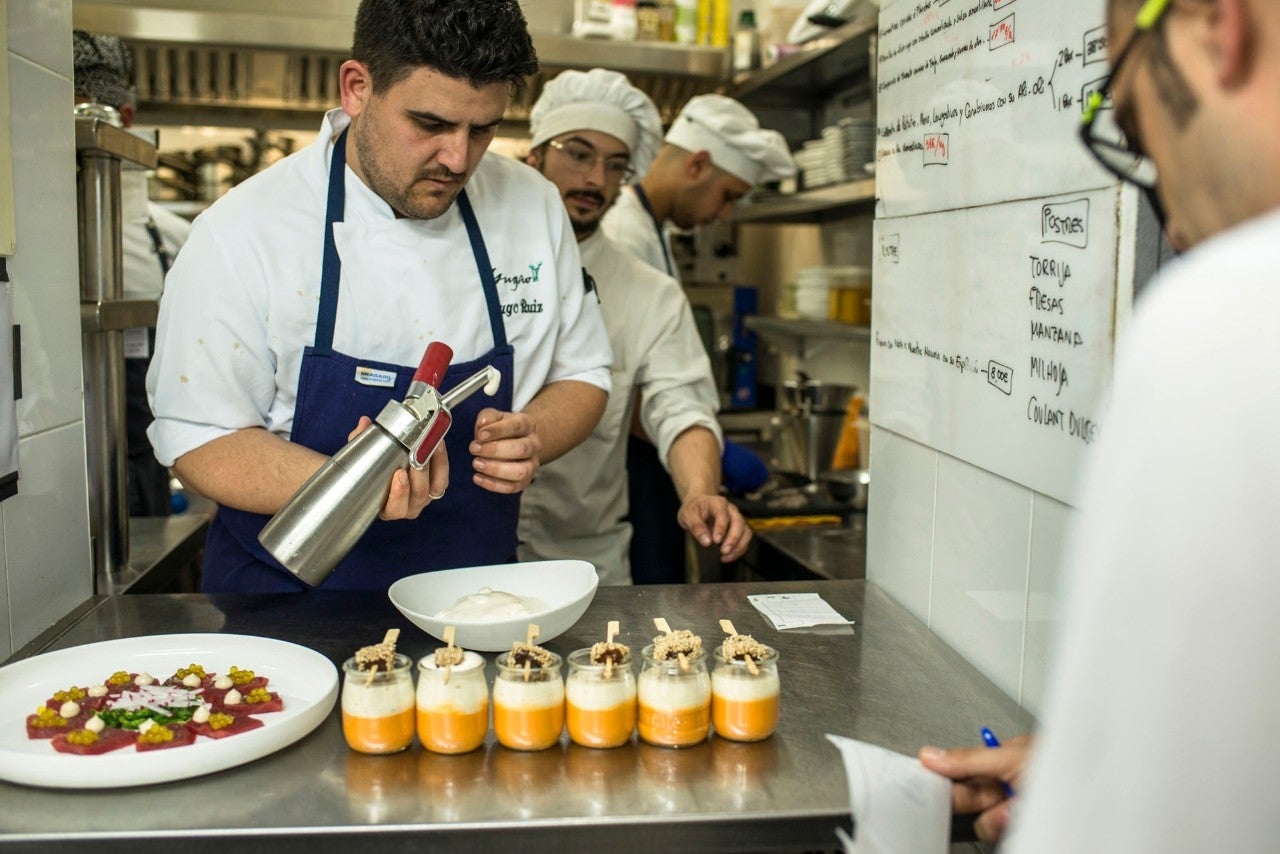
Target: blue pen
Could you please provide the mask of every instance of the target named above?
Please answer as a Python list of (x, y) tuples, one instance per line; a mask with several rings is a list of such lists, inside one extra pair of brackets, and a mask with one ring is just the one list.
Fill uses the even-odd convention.
[[(997, 748), (1001, 746), (999, 741), (991, 729), (984, 726), (981, 730), (981, 735), (984, 742), (988, 748)], [(1011, 798), (1015, 796), (1014, 790), (1008, 782), (1002, 781), (1003, 791), (1007, 797)]]

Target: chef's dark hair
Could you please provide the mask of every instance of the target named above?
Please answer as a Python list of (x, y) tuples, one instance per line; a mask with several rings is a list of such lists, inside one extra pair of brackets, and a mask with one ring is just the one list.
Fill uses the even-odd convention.
[(526, 78), (538, 72), (539, 65), (526, 22), (517, 0), (362, 0), (356, 16), (352, 57), (368, 67), (375, 91), (381, 92), (406, 78), (415, 68), (427, 66), (443, 74), (478, 86), (507, 82), (516, 94), (525, 88)]

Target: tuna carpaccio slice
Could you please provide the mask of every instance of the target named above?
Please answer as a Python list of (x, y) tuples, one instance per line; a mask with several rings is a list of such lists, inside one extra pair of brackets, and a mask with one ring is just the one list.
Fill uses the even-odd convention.
[(93, 743), (85, 745), (74, 743), (68, 740), (69, 733), (62, 733), (54, 737), (51, 743), (53, 748), (60, 752), (81, 755), (97, 755), (125, 747), (134, 744), (136, 737), (136, 733), (132, 731), (108, 727), (101, 732)]
[(212, 721), (204, 723), (189, 722), (188, 726), (197, 734), (211, 738), (218, 739), (259, 728), (264, 725), (262, 721), (247, 714), (235, 715), (227, 713), (213, 713), (216, 714), (225, 714), (232, 718), (232, 722), (220, 728), (215, 728)]

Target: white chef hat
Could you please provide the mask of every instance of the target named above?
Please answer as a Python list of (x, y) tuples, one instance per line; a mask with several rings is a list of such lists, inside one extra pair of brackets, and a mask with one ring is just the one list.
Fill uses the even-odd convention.
[(597, 68), (586, 72), (567, 70), (545, 84), (530, 114), (531, 145), (536, 146), (558, 135), (577, 130), (595, 130), (614, 136), (629, 146), (631, 165), (637, 174), (644, 175), (656, 153), (661, 136), (661, 118), (654, 104), (645, 93), (631, 84), (623, 73)]
[(784, 137), (776, 131), (761, 128), (755, 116), (745, 106), (730, 98), (715, 94), (693, 97), (685, 106), (665, 137), (667, 142), (691, 152), (707, 151), (715, 165), (754, 186), (766, 181), (783, 179), (795, 175), (796, 167)]

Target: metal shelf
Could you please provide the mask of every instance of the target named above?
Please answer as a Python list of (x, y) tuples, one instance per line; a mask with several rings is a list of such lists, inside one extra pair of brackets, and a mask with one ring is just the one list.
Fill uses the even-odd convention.
[(879, 9), (869, 5), (857, 18), (806, 44), (803, 50), (785, 57), (766, 69), (736, 79), (728, 94), (750, 107), (756, 108), (769, 106), (792, 107), (808, 104), (818, 105), (843, 84), (866, 79), (870, 70), (870, 43), (877, 30)]
[(789, 338), (801, 341), (809, 339), (831, 339), (853, 341), (869, 341), (871, 336), (871, 326), (853, 325), (821, 320), (801, 319), (760, 316), (748, 316), (743, 318), (746, 327), (766, 336)]
[(875, 200), (875, 178), (868, 178), (855, 181), (823, 187), (794, 194), (764, 197), (760, 200), (740, 205), (733, 215), (733, 221), (740, 224), (751, 223), (788, 223), (821, 222), (846, 209), (872, 205)]

